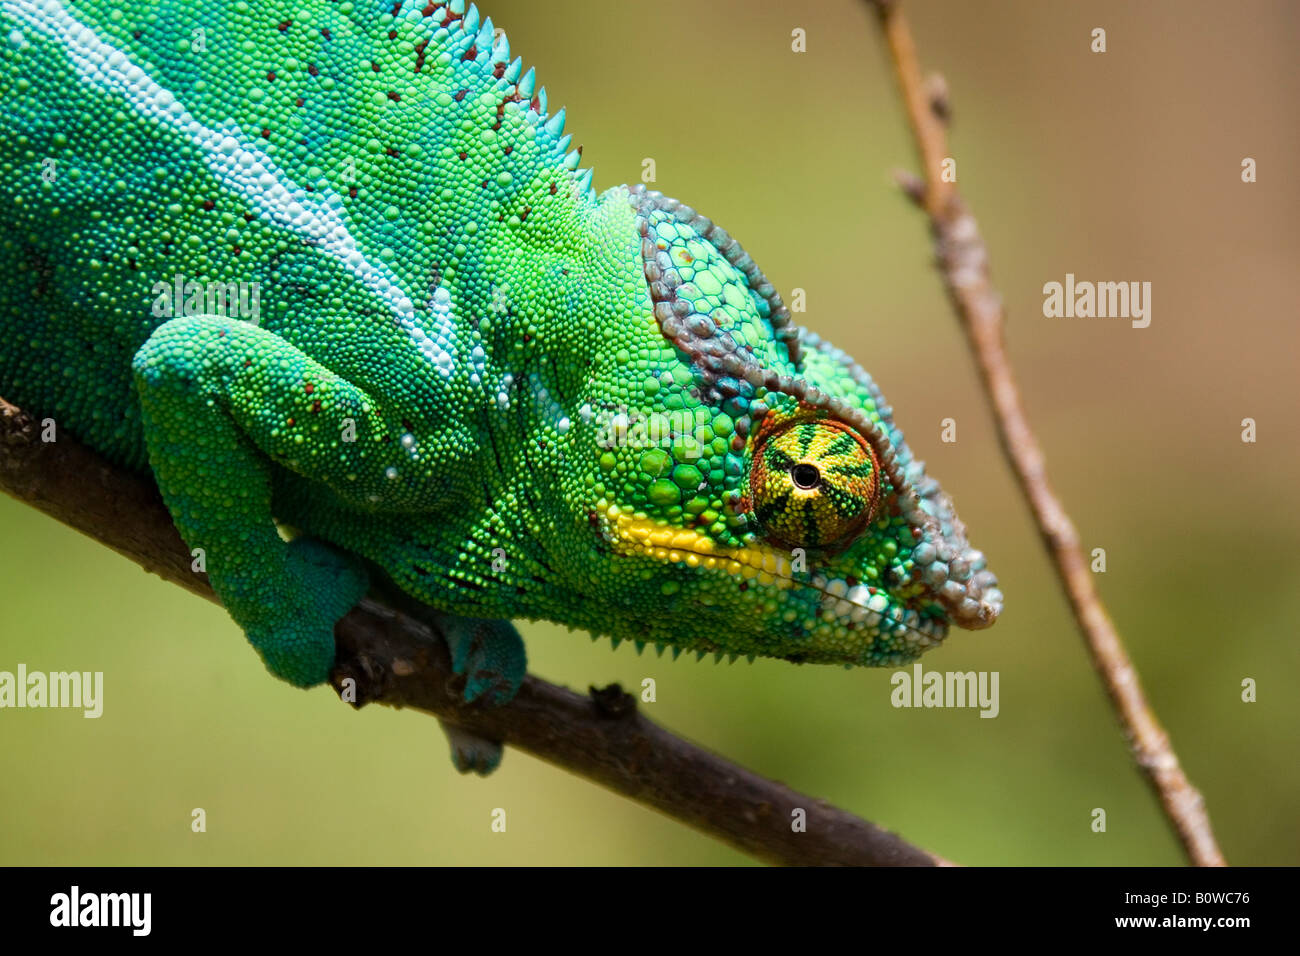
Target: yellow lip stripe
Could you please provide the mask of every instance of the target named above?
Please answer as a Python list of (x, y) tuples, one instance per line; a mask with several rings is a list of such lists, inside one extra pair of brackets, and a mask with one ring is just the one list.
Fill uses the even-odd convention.
[(773, 548), (761, 545), (743, 548), (722, 547), (708, 537), (690, 529), (677, 528), (645, 518), (636, 517), (615, 506), (610, 506), (606, 513), (613, 534), (615, 551), (630, 555), (648, 555), (660, 561), (685, 564), (689, 567), (703, 567), (710, 570), (719, 570), (757, 582), (762, 585), (786, 589), (795, 585), (789, 556)]

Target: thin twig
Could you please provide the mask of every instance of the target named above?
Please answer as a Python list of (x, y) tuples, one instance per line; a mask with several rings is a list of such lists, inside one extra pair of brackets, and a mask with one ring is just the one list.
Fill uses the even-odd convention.
[(1202, 796), (1183, 772), (1169, 738), (1143, 694), (1136, 671), (1096, 591), (1073, 524), (1048, 482), (1043, 454), (1028, 422), (1003, 344), (1003, 303), (990, 282), (986, 250), (974, 219), (964, 205), (954, 183), (942, 180), (942, 162), (949, 154), (944, 120), (926, 94), (910, 30), (895, 0), (866, 0), (876, 11), (893, 63), (923, 168), (923, 183), (908, 175), (900, 178), (904, 191), (926, 211), (935, 237), (939, 266), (950, 297), (971, 344), (994, 410), (1002, 447), (1026, 495), (1097, 670), (1104, 683), (1136, 761), (1156, 793), (1191, 862), (1204, 866), (1226, 865), (1215, 839)]
[[(635, 698), (613, 685), (584, 697), (529, 675), (513, 702), (495, 709), (463, 703), (463, 679), (452, 675), (444, 641), (425, 624), (368, 597), (336, 626), (337, 661), (330, 681), (346, 700), (420, 709), (486, 739), (501, 741), (608, 787), (765, 861), (793, 865), (946, 865), (946, 861), (857, 816), (760, 776), (663, 729), (638, 712)], [(151, 479), (113, 466), (64, 433), (54, 442), (41, 442), (40, 422), (0, 398), (0, 490), (79, 530), (167, 580), (215, 601), (205, 576), (191, 571), (191, 560)]]

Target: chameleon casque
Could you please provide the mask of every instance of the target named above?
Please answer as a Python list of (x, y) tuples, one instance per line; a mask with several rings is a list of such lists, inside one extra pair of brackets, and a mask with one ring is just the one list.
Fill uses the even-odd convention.
[[(120, 466), (152, 472), (186, 545), (202, 552), (214, 590), (274, 674), (300, 687), (325, 681), (334, 657), (333, 625), (379, 580), (439, 613), (469, 700), (508, 701), (525, 673), (524, 647), (510, 619), (548, 619), (643, 646), (845, 665), (899, 665), (942, 641), (950, 624), (985, 628), (1001, 612), (1002, 593), (938, 485), (913, 458), (872, 378), (843, 352), (796, 325), (771, 284), (732, 237), (692, 209), (637, 185), (596, 193), (544, 91), (474, 7), (421, 0), (162, 2), (4, 0), (0, 77), (0, 396), (57, 424)], [(459, 767), (487, 772), (501, 756), (491, 742), (452, 739)], [(256, 291), (256, 316), (233, 314), (234, 289)]]

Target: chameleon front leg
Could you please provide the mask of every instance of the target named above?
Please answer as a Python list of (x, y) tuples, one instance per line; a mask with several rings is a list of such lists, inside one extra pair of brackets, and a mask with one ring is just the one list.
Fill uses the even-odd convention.
[[(201, 553), (214, 590), (274, 675), (301, 687), (325, 681), (334, 658), (333, 626), (366, 592), (369, 579), (359, 559), (305, 536), (286, 544), (277, 531), (272, 514), (272, 461), (309, 476), (338, 474), (343, 465), (357, 476), (359, 494), (384, 480), (366, 473), (365, 437), (384, 427), (376, 402), (277, 335), (244, 322), (210, 315), (172, 319), (158, 328), (136, 354), (133, 364), (149, 458), (162, 494), (185, 543)], [(341, 441), (347, 418), (354, 422), (358, 440), (352, 444)]]
[[(338, 496), (405, 509), (421, 504), (415, 491), (394, 486), (376, 437), (393, 434), (398, 423), (385, 421), (374, 399), (275, 334), (240, 321), (212, 316), (177, 318), (159, 327), (135, 356), (134, 368), (149, 456), (163, 497), (186, 544), (203, 552), (213, 588), (273, 673), (299, 687), (324, 682), (334, 659), (333, 625), (367, 592), (369, 576), (362, 560), (306, 536), (284, 543), (273, 522), (273, 463), (330, 486)], [(438, 612), (394, 591), (408, 611), (431, 620), (447, 638), (454, 673), (466, 677), (465, 699), (495, 705), (511, 700), (527, 671), (523, 641), (510, 621), (470, 618)], [(463, 773), (489, 774), (501, 762), (502, 745), (444, 723), (455, 765)]]

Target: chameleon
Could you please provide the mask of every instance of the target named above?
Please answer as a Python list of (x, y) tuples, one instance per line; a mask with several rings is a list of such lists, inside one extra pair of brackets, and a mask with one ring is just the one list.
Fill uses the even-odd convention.
[[(438, 618), (467, 701), (499, 706), (518, 691), (528, 658), (513, 620), (544, 619), (655, 650), (851, 666), (897, 666), (942, 643), (951, 625), (983, 629), (999, 616), (1004, 596), (942, 489), (912, 454), (879, 387), (849, 355), (797, 323), (772, 284), (733, 236), (693, 208), (637, 183), (597, 191), (565, 122), (502, 33), (463, 0), (227, 1), (3, 0), (0, 66), (0, 396), (44, 417), (118, 466), (152, 475), (175, 524), (221, 601), (273, 675), (301, 688), (325, 682), (335, 659), (334, 626), (372, 588), (387, 588)], [(500, 745), (449, 730), (458, 769), (487, 773), (500, 761)]]

